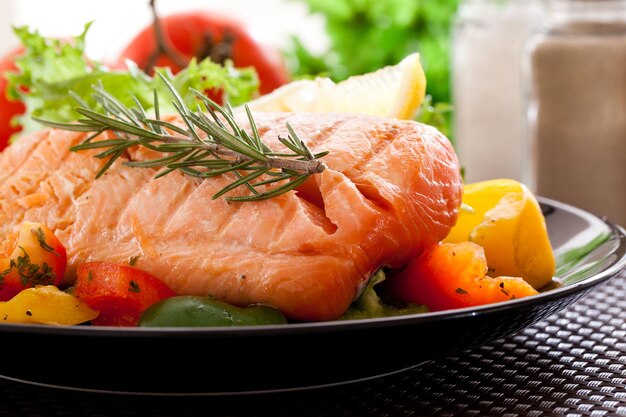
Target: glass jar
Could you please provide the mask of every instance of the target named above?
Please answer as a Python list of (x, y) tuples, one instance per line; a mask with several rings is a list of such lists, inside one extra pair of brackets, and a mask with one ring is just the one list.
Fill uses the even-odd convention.
[(528, 38), (540, 28), (542, 13), (540, 0), (465, 0), (460, 3), (454, 25), (453, 40), (453, 80), (454, 130), (455, 146), (465, 173), (465, 181), (470, 182), (504, 177), (521, 180), (523, 169), (523, 152), (526, 136), (525, 127), (522, 68), (523, 51)]
[(546, 0), (547, 12), (547, 24), (545, 30), (530, 41), (526, 57), (529, 94), (528, 107), (529, 133), (529, 155), (527, 169), (527, 182), (537, 194), (565, 202), (609, 218), (622, 225), (626, 225), (626, 0)]

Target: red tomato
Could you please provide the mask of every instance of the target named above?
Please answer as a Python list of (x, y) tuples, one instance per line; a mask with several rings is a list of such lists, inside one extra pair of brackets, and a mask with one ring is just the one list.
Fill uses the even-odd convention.
[[(171, 46), (188, 61), (193, 57), (203, 58), (206, 53), (206, 47), (208, 38), (213, 44), (223, 41), (225, 33), (234, 36), (232, 52), (232, 59), (235, 67), (240, 68), (252, 66), (256, 69), (260, 82), (260, 93), (265, 94), (284, 84), (289, 81), (289, 74), (284, 61), (279, 52), (267, 46), (262, 45), (254, 39), (241, 23), (233, 19), (217, 14), (202, 11), (174, 14), (160, 19), (162, 29)], [(121, 54), (121, 60), (128, 59), (132, 60), (141, 68), (145, 68), (152, 54), (157, 48), (153, 25), (150, 25), (137, 35)], [(155, 66), (169, 66), (175, 74), (182, 68), (162, 53), (155, 62)]]
[(60, 285), (65, 272), (67, 261), (66, 249), (48, 227), (42, 224), (29, 222), (24, 222), (21, 226), (19, 232), (8, 240), (6, 251), (7, 256), (0, 256), (0, 301), (6, 301), (10, 299), (23, 289), (39, 285)]
[(11, 136), (20, 130), (9, 125), (12, 118), (25, 112), (25, 106), (20, 101), (10, 101), (7, 97), (7, 93), (8, 81), (3, 74), (8, 71), (17, 71), (14, 61), (16, 57), (23, 53), (23, 47), (14, 50), (0, 59), (0, 151), (6, 147)]
[(144, 271), (124, 265), (96, 262), (79, 265), (75, 287), (75, 296), (87, 304), (90, 308), (100, 312), (99, 316), (91, 322), (95, 325), (110, 326), (136, 326), (141, 315), (147, 308), (159, 301), (177, 295), (168, 286), (157, 278)]
[(406, 302), (427, 305), (431, 311), (445, 310), (483, 305), (538, 294), (533, 288), (521, 278), (511, 277), (503, 277), (491, 278), (486, 275), (488, 268), (483, 248), (471, 242), (439, 244), (427, 250), (396, 275), (390, 278), (388, 283), (392, 292)]

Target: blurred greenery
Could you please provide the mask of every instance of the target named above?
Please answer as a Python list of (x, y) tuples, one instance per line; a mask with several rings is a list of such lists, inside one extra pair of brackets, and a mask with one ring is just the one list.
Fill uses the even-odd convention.
[(349, 76), (373, 71), (387, 65), (397, 64), (406, 56), (416, 51), (420, 52), (428, 83), (428, 92), (435, 107), (439, 103), (450, 103), (450, 74), (451, 24), (460, 0), (297, 0), (307, 4), (311, 13), (322, 14), (326, 20), (326, 29), (331, 43), (329, 52), (318, 55), (314, 54), (307, 49), (300, 39), (294, 37), (292, 47), (287, 53), (291, 69), (295, 76), (320, 75), (328, 76), (335, 81), (343, 80)]

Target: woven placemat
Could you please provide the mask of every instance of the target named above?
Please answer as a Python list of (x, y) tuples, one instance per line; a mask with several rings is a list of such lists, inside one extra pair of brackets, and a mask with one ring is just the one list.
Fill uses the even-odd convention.
[(140, 397), (73, 392), (32, 386), (0, 379), (0, 416), (65, 416), (116, 416), (260, 416), (285, 417), (356, 416), (398, 417), (409, 416), (494, 416), (510, 417), (565, 416), (626, 416), (626, 274), (613, 279), (567, 309), (512, 336), (464, 353), (426, 364), (418, 368), (388, 377), (334, 388), (286, 394), (221, 398), (209, 397)]

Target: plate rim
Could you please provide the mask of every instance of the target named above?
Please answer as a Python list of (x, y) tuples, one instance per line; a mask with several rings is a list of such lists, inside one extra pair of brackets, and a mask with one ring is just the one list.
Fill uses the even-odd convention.
[[(609, 267), (578, 282), (551, 290), (534, 296), (474, 307), (468, 307), (459, 309), (374, 318), (304, 323), (292, 323), (288, 325), (270, 325), (227, 327), (192, 327), (128, 328), (85, 325), (71, 326), (54, 326), (39, 324), (26, 324), (6, 323), (0, 324), (0, 333), (45, 334), (71, 336), (150, 338), (170, 337), (185, 338), (191, 337), (205, 338), (241, 337), (283, 335), (298, 335), (304, 333), (321, 333), (375, 329), (380, 327), (401, 326), (456, 319), (500, 312), (500, 311), (524, 307), (563, 297), (600, 284), (617, 275), (626, 268), (626, 255), (618, 259)], [(619, 225), (580, 208), (555, 200), (542, 197), (537, 197), (540, 203), (581, 216), (591, 216), (603, 223), (611, 230), (611, 236), (623, 242), (619, 246), (626, 245), (626, 230)]]

